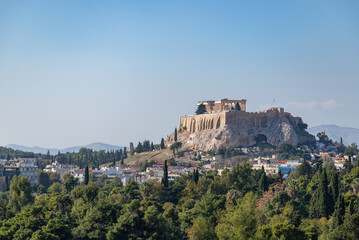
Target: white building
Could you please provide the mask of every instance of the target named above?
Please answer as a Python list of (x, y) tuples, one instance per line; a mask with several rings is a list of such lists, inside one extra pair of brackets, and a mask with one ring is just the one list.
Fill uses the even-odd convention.
[[(112, 166), (111, 168), (107, 167), (103, 167), (99, 169), (89, 169), (89, 173), (93, 174), (96, 180), (97, 179), (104, 175), (110, 180), (112, 180), (116, 178), (120, 179), (123, 185), (125, 185), (131, 180), (136, 180), (136, 178), (134, 174), (128, 169), (122, 169), (119, 167), (113, 168)], [(84, 181), (85, 169), (81, 169), (81, 170), (78, 169), (70, 173), (80, 181), (78, 182), (82, 182)]]
[(79, 168), (77, 165), (61, 164), (56, 161), (55, 162), (51, 164), (46, 166), (44, 169), (45, 172), (51, 172), (58, 173), (60, 174), (60, 178), (63, 180), (63, 176), (67, 173), (73, 173), (77, 170), (79, 170)]
[(36, 159), (20, 159), (20, 175), (21, 175), (28, 178), (31, 184), (39, 184), (39, 172), (38, 168), (37, 161)]

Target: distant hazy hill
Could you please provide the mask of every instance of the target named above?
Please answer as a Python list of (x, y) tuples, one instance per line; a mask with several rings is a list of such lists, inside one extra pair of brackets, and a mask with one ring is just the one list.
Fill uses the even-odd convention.
[(5, 146), (16, 150), (20, 150), (30, 152), (46, 154), (49, 149), (50, 153), (51, 154), (57, 154), (59, 150), (61, 153), (72, 152), (77, 152), (82, 148), (86, 148), (91, 149), (95, 151), (105, 150), (107, 151), (123, 149), (123, 147), (121, 146), (116, 146), (99, 142), (95, 143), (93, 143), (83, 146), (76, 146), (63, 149), (59, 149), (51, 148), (50, 149), (39, 147), (38, 146), (32, 147), (26, 147), (26, 146), (11, 144)]
[(308, 130), (311, 134), (315, 135), (319, 132), (325, 131), (329, 138), (330, 138), (334, 141), (340, 142), (340, 137), (344, 138), (343, 139), (343, 144), (348, 145), (354, 142), (355, 142), (359, 144), (359, 129), (347, 127), (342, 127), (335, 125), (319, 125), (321, 126), (317, 126), (309, 128)]

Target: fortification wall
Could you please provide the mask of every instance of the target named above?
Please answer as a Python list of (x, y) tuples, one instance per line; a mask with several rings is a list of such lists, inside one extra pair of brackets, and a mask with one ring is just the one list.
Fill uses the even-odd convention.
[(257, 127), (264, 127), (268, 122), (281, 117), (286, 117), (290, 118), (297, 124), (302, 123), (302, 119), (299, 117), (293, 117), (290, 113), (284, 112), (284, 108), (272, 108), (266, 111), (258, 112), (230, 111), (226, 111), (206, 114), (196, 115), (184, 116), (180, 118), (179, 129), (185, 131), (192, 133), (198, 132), (203, 130), (216, 129), (226, 125), (234, 122), (239, 119), (243, 119), (248, 121), (252, 126)]
[(184, 116), (180, 118), (179, 129), (185, 131), (191, 132), (192, 133), (202, 131), (202, 130), (217, 129), (225, 125), (226, 123), (226, 112), (218, 112), (220, 113), (215, 113), (196, 115)]

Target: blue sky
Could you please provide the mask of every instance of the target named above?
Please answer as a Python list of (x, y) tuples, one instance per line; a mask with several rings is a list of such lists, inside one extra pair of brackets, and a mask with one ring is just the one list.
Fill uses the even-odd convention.
[(157, 143), (177, 126), (180, 116), (193, 113), (198, 100), (229, 98), (248, 100), (247, 111), (266, 110), (276, 98), (275, 106), (281, 106), (294, 115), (300, 116), (311, 126), (322, 124), (333, 124), (359, 128), (358, 92), (359, 84), (359, 1), (85, 1), (0, 1), (0, 133), (0, 146), (13, 143), (31, 146), (38, 145), (46, 147), (66, 147), (100, 141), (118, 145), (129, 145), (130, 140), (135, 142), (149, 139)]

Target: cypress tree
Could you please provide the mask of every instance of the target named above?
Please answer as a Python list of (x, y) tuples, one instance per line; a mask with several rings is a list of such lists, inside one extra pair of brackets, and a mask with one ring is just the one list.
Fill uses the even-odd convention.
[(350, 172), (352, 168), (351, 160), (351, 156), (349, 154), (348, 159), (349, 160), (345, 160), (345, 164), (344, 165), (345, 171), (346, 173), (350, 173)]
[(153, 151), (154, 150), (154, 146), (152, 141), (151, 143), (150, 150)]
[(281, 170), (282, 169), (279, 169), (278, 174), (279, 180), (282, 185), (283, 179), (283, 174)]
[(121, 158), (121, 165), (125, 164), (124, 163), (124, 160), (122, 156)]
[(89, 171), (88, 166), (86, 166), (85, 171), (84, 181), (85, 185), (87, 185), (89, 181)]
[(160, 147), (161, 149), (165, 149), (164, 138), (161, 139)]
[(317, 190), (314, 193), (311, 200), (310, 209), (310, 217), (313, 218), (320, 218), (324, 217), (328, 218), (331, 213), (331, 209), (332, 195), (331, 197), (328, 191), (328, 182), (327, 177), (325, 169), (320, 175), (318, 186)]
[(241, 109), (239, 104), (238, 101), (235, 105), (235, 110), (240, 111)]
[(174, 135), (174, 141), (177, 142), (177, 128), (175, 128)]
[(116, 159), (117, 158), (113, 157), (113, 164), (114, 168), (116, 164)]
[(339, 196), (337, 201), (336, 203), (335, 210), (333, 216), (333, 228), (337, 228), (339, 226), (343, 224), (344, 220), (345, 212), (345, 207), (344, 198), (341, 194), (341, 196)]
[(323, 191), (324, 204), (327, 206), (326, 209), (326, 214), (327, 218), (332, 214), (334, 209), (334, 205), (333, 200), (332, 202), (333, 197), (330, 193), (329, 195), (328, 186), (329, 184), (326, 171), (324, 168), (323, 175), (323, 179), (322, 183)]
[(269, 189), (269, 185), (268, 178), (266, 174), (266, 173), (263, 174), (264, 178), (264, 185), (263, 183), (264, 187), (264, 191), (268, 191)]
[(259, 186), (258, 190), (261, 191), (268, 191), (269, 187), (268, 180), (265, 172), (263, 172), (259, 181)]
[(124, 158), (127, 158), (127, 149), (128, 148), (124, 147)]
[(334, 203), (338, 202), (337, 201), (337, 200), (339, 193), (339, 183), (338, 174), (339, 173), (335, 172), (332, 177), (331, 180), (331, 190), (333, 198)]
[(5, 179), (5, 191), (9, 191), (10, 186), (9, 177), (10, 176), (6, 176)]
[(348, 173), (350, 173), (352, 168), (351, 161), (351, 157), (349, 154), (348, 163)]
[(198, 167), (194, 172), (194, 180), (197, 185), (199, 178), (199, 172)]
[(167, 160), (165, 160), (164, 168), (163, 173), (162, 183), (166, 189), (168, 186), (168, 173)]

